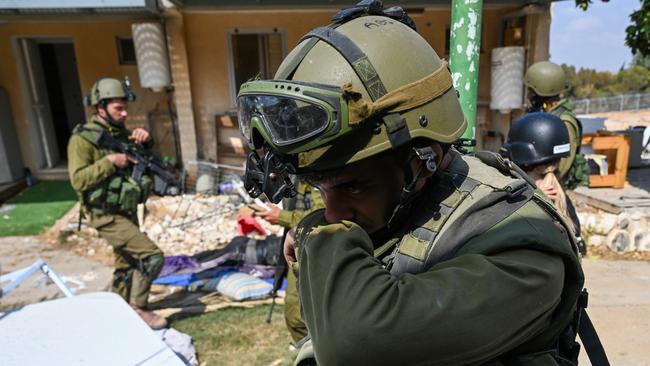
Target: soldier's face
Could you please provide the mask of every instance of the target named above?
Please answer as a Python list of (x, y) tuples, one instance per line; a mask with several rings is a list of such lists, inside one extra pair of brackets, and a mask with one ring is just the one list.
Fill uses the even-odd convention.
[(101, 117), (106, 117), (106, 114), (110, 115), (115, 123), (121, 124), (125, 123), (126, 119), (128, 115), (128, 101), (121, 99), (113, 99), (106, 104), (106, 108), (99, 108), (99, 112)]
[(394, 209), (398, 203), (404, 182), (404, 174), (394, 159), (385, 154), (375, 158), (365, 159), (347, 166), (330, 176), (321, 177), (316, 181), (310, 178), (309, 182), (319, 189), (326, 207), (325, 216), (327, 222), (334, 223), (346, 220), (354, 222), (362, 227), (367, 233), (372, 234), (385, 227)]

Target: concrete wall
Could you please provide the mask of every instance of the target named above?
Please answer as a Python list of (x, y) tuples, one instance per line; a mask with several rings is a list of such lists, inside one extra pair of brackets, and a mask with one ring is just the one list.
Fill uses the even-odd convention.
[[(31, 107), (25, 97), (29, 93), (21, 75), (20, 57), (15, 53), (19, 50), (14, 43), (18, 38), (55, 39), (70, 39), (74, 45), (82, 92), (85, 96), (97, 78), (106, 76), (120, 78), (127, 76), (131, 79), (133, 88), (138, 98), (129, 108), (128, 127), (147, 126), (146, 116), (148, 112), (156, 108), (166, 108), (167, 96), (163, 93), (157, 93), (141, 89), (136, 65), (119, 65), (116, 36), (131, 37), (131, 23), (138, 20), (102, 19), (84, 20), (45, 20), (31, 21), (9, 20), (0, 26), (0, 85), (8, 92), (25, 165), (37, 174), (40, 169), (38, 154), (33, 147), (35, 130), (32, 126), (28, 111)], [(86, 110), (87, 115), (93, 114), (91, 110)]]
[[(223, 161), (222, 157), (218, 157), (216, 138), (215, 115), (233, 112), (235, 106), (231, 104), (229, 74), (227, 33), (229, 29), (264, 28), (277, 28), (286, 34), (287, 53), (295, 46), (302, 35), (314, 28), (328, 23), (335, 10), (314, 10), (308, 11), (197, 11), (184, 12), (185, 38), (190, 71), (191, 88), (195, 120), (199, 146), (199, 157), (206, 159)], [(480, 109), (479, 120), (484, 120), (490, 117), (486, 107), (489, 102), (490, 88), (490, 50), (498, 45), (498, 31), (501, 14), (515, 9), (484, 9), (483, 20), (482, 49), (480, 57), (479, 83), (478, 96)], [(424, 12), (411, 14), (417, 25), (419, 33), (424, 36), (441, 57), (448, 58), (445, 48), (445, 31), (450, 25), (450, 9), (424, 9)], [(227, 138), (236, 138), (236, 134), (229, 130)]]

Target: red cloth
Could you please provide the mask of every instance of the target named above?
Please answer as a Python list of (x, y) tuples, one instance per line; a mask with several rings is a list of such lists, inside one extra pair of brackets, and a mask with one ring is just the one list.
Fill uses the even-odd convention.
[(245, 235), (253, 231), (256, 231), (263, 235), (267, 235), (267, 233), (264, 229), (253, 217), (246, 215), (240, 217), (237, 221), (237, 225), (238, 231), (240, 235)]

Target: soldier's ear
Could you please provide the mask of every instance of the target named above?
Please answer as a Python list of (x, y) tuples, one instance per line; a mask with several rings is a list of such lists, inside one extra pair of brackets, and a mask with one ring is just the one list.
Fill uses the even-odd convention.
[(105, 117), (107, 112), (106, 111), (104, 107), (100, 105), (97, 105), (96, 107), (96, 111), (99, 116), (104, 117)]

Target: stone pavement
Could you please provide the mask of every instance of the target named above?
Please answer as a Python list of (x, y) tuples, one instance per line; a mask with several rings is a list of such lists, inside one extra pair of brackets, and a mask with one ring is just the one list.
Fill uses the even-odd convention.
[[(622, 366), (639, 366), (650, 365), (650, 262), (595, 260), (583, 260), (583, 266), (586, 277), (586, 286), (589, 291), (589, 305), (587, 311), (597, 330), (607, 353), (611, 365)], [(580, 365), (591, 365), (583, 351), (580, 358)]]
[[(54, 249), (44, 244), (36, 237), (0, 237), (0, 273), (5, 274), (31, 265), (39, 259), (43, 259), (66, 283), (69, 288), (76, 294), (90, 292), (105, 291), (109, 289), (112, 276), (112, 268), (76, 255), (66, 249)], [(0, 307), (6, 307), (16, 305), (21, 305), (48, 300), (64, 296), (50, 280), (40, 271), (34, 274), (4, 297), (0, 298)]]

